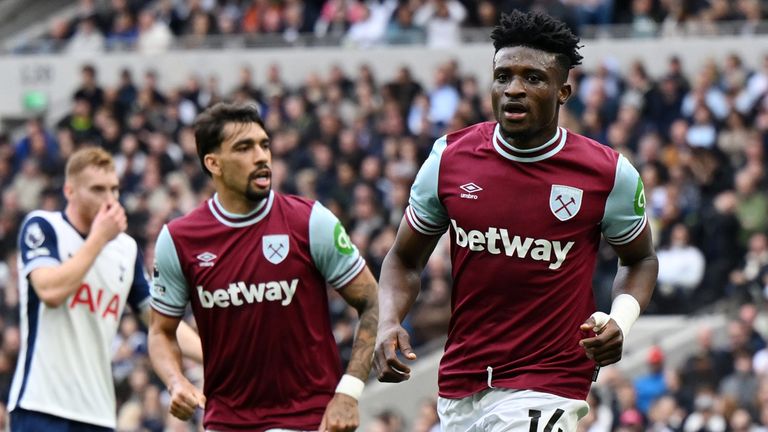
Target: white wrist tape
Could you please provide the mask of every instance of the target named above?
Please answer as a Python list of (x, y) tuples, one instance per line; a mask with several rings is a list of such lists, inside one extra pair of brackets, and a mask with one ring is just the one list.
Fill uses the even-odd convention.
[(338, 384), (335, 391), (337, 393), (342, 393), (347, 395), (357, 400), (359, 399), (363, 391), (365, 384), (363, 381), (358, 378), (348, 374), (344, 374)]
[(626, 338), (632, 326), (638, 318), (640, 314), (640, 306), (637, 300), (632, 296), (628, 294), (621, 294), (615, 298), (612, 304), (610, 316), (617, 324), (621, 330), (624, 338)]
[(630, 329), (639, 316), (640, 312), (640, 305), (634, 297), (628, 294), (621, 294), (614, 299), (612, 305), (610, 315), (600, 312), (593, 313), (592, 316), (596, 322), (595, 331), (598, 332), (607, 324), (610, 319), (613, 319), (621, 330), (623, 337), (627, 336)]

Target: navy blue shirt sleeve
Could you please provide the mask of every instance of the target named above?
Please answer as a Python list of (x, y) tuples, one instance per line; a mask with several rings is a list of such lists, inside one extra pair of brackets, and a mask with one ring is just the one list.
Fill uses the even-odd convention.
[(44, 267), (55, 267), (62, 263), (59, 255), (58, 244), (56, 233), (53, 227), (48, 220), (40, 216), (33, 216), (26, 219), (20, 231), (18, 242), (19, 244), (19, 251), (22, 263), (22, 274), (19, 276), (26, 278), (33, 269)]
[(143, 255), (141, 251), (137, 246), (136, 260), (135, 264), (133, 282), (128, 297), (127, 302), (135, 313), (138, 313), (149, 304), (149, 288), (148, 277), (143, 264)]

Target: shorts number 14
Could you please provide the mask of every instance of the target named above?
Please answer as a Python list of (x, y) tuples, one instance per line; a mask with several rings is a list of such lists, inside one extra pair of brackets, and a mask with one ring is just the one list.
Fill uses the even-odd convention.
[[(539, 432), (539, 421), (541, 417), (542, 411), (530, 409), (528, 413), (531, 420), (530, 423), (529, 432)], [(562, 409), (557, 409), (550, 418), (543, 430), (543, 432), (553, 432), (553, 429), (558, 420), (560, 419), (564, 412)], [(559, 427), (556, 432), (564, 432)]]

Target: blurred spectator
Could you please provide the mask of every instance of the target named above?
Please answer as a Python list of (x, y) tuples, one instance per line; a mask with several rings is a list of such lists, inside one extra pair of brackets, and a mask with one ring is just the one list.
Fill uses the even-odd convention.
[(387, 44), (393, 45), (406, 44), (412, 44), (423, 43), (425, 40), (425, 33), (423, 28), (415, 24), (414, 19), (414, 11), (411, 5), (407, 3), (400, 3), (394, 12), (393, 18), (389, 23), (386, 30), (384, 38)]
[(677, 396), (678, 400), (686, 408), (692, 409), (695, 395), (703, 389), (714, 389), (719, 388), (721, 380), (732, 372), (733, 368), (732, 357), (728, 351), (713, 346), (713, 330), (709, 327), (705, 326), (698, 329), (697, 338), (698, 345), (693, 353), (686, 359), (681, 368), (681, 388)]
[(98, 28), (95, 21), (95, 17), (89, 16), (81, 20), (78, 24), (75, 32), (70, 39), (67, 48), (67, 53), (76, 56), (91, 56), (103, 52), (105, 48), (105, 39)]
[(652, 37), (656, 35), (658, 27), (658, 25), (652, 14), (653, 1), (649, 0), (632, 0), (632, 15), (633, 15), (631, 24), (632, 28), (631, 36), (638, 38)]
[(49, 132), (45, 130), (42, 119), (38, 118), (31, 118), (26, 123), (26, 133), (15, 145), (13, 151), (13, 172), (15, 173), (20, 171), (25, 160), (30, 159), (34, 159), (40, 168), (49, 175), (54, 174), (59, 165), (59, 149), (58, 144), (55, 139)]
[(72, 33), (70, 23), (67, 19), (57, 16), (51, 19), (48, 25), (48, 31), (44, 36), (39, 50), (43, 53), (58, 52), (64, 49), (67, 45)]
[(675, 398), (669, 395), (664, 395), (657, 399), (651, 406), (648, 416), (648, 432), (671, 432), (680, 430), (685, 416), (685, 411), (679, 407)]
[(760, 278), (761, 275), (768, 266), (768, 237), (761, 231), (750, 236), (748, 244), (747, 252), (744, 258), (743, 266), (733, 271), (730, 275), (730, 295), (746, 301), (752, 301), (758, 299), (762, 296), (762, 288)]
[(74, 94), (74, 98), (86, 99), (94, 111), (99, 109), (104, 102), (104, 92), (97, 79), (97, 73), (95, 67), (90, 64), (86, 64), (81, 69), (81, 83)]
[[(668, 392), (668, 388), (665, 375), (664, 364), (664, 354), (662, 350), (659, 346), (654, 345), (649, 350), (647, 356), (647, 362), (648, 370), (647, 374), (642, 375), (635, 379), (634, 384), (637, 397), (637, 407), (643, 415), (647, 415), (650, 408), (654, 401)], [(624, 412), (621, 417), (628, 413)]]
[(698, 432), (702, 431), (715, 432), (725, 432), (727, 427), (726, 421), (724, 417), (716, 411), (716, 396), (710, 391), (701, 391), (696, 395), (694, 405), (694, 411), (688, 416), (684, 422), (682, 432)]
[(138, 38), (138, 30), (133, 15), (127, 12), (120, 12), (115, 18), (110, 29), (107, 34), (106, 45), (110, 50), (125, 50), (132, 49), (136, 43)]
[(461, 42), (460, 37), (459, 26), (465, 19), (467, 15), (466, 9), (462, 3), (457, 0), (427, 0), (424, 4), (417, 9), (414, 16), (414, 23), (419, 26), (424, 27), (426, 31), (427, 45), (433, 48), (450, 48), (456, 46)]
[(457, 109), (460, 101), (460, 95), (458, 91), (450, 80), (449, 72), (446, 65), (441, 65), (436, 69), (434, 79), (434, 85), (432, 90), (429, 94), (429, 108), (428, 118), (435, 128), (433, 135), (441, 135), (443, 130), (449, 123)]
[(768, 197), (763, 190), (759, 189), (759, 179), (757, 173), (751, 170), (743, 169), (737, 173), (735, 179), (735, 184), (738, 201), (736, 208), (736, 214), (739, 220), (741, 228), (739, 238), (742, 245), (746, 245), (750, 236), (756, 233), (765, 232), (768, 228), (768, 218), (764, 217), (768, 214)]
[(728, 281), (729, 274), (739, 264), (741, 252), (731, 253), (724, 253), (724, 251), (741, 251), (739, 239), (740, 222), (736, 216), (737, 200), (736, 196), (731, 190), (716, 195), (712, 205), (704, 209), (701, 216), (700, 233), (698, 237), (701, 239), (701, 249), (704, 254), (707, 265), (705, 269), (705, 275), (700, 289), (696, 296), (694, 307), (700, 307), (724, 296), (724, 288)]
[(688, 229), (684, 224), (678, 223), (672, 229), (670, 244), (657, 252), (659, 263), (658, 284), (654, 296), (654, 303), (661, 313), (679, 313), (688, 311), (691, 304), (691, 300), (704, 275), (705, 259), (701, 251), (696, 247), (690, 244), (690, 235)]
[(761, 432), (765, 428), (760, 428), (753, 420), (752, 416), (749, 411), (743, 408), (737, 408), (731, 415), (729, 422), (730, 431), (735, 432)]
[(417, 418), (415, 420), (411, 429), (412, 432), (440, 432), (441, 430), (437, 410), (437, 403), (435, 399), (427, 399), (422, 402), (420, 406), (420, 411)]
[(724, 378), (719, 387), (719, 393), (724, 397), (732, 399), (737, 405), (746, 409), (752, 412), (756, 409), (754, 402), (757, 395), (758, 385), (758, 381), (752, 369), (752, 356), (750, 352), (744, 350), (735, 352), (733, 358), (734, 364), (733, 366), (734, 372)]
[(139, 13), (138, 24), (138, 31), (137, 48), (139, 52), (145, 55), (154, 55), (163, 53), (169, 48), (172, 42), (172, 34), (167, 24), (164, 22), (156, 20), (155, 16), (153, 12), (145, 9)]
[(377, 44), (383, 40), (390, 17), (397, 6), (397, 0), (384, 0), (380, 2), (361, 3), (361, 8), (362, 15), (358, 21), (351, 25), (345, 36), (347, 44), (363, 48), (369, 47)]

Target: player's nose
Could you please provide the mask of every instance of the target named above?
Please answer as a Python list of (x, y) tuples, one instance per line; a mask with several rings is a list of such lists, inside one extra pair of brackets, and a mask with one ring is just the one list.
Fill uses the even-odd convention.
[(254, 158), (253, 156), (253, 161), (254, 165), (261, 165), (265, 163), (269, 162), (269, 154), (270, 156), (269, 150), (260, 146), (257, 146), (255, 152), (253, 152)]
[(524, 95), (526, 91), (522, 78), (517, 77), (513, 77), (506, 86), (504, 90), (504, 94), (509, 97), (518, 96)]

